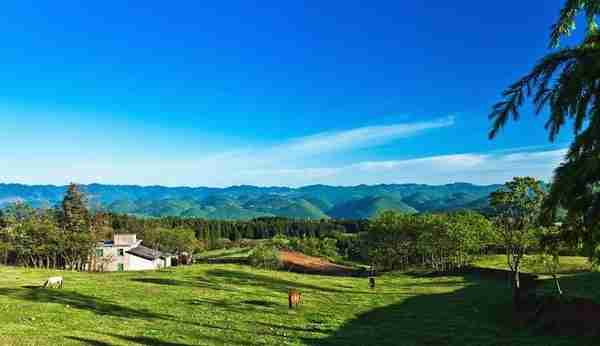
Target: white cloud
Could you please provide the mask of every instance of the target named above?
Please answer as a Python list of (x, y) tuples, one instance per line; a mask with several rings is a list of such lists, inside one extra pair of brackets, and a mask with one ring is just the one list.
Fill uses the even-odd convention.
[(357, 128), (345, 131), (327, 132), (295, 139), (274, 148), (271, 154), (280, 152), (288, 155), (303, 156), (307, 156), (375, 146), (397, 139), (416, 135), (427, 130), (452, 126), (455, 122), (452, 116), (424, 122), (405, 123), (383, 126), (373, 126)]
[(335, 168), (322, 167), (305, 170), (262, 172), (265, 177), (275, 177), (280, 181), (291, 181), (294, 185), (317, 184), (351, 185), (364, 184), (397, 183), (414, 183), (443, 184), (455, 182), (467, 182), (479, 184), (487, 184), (502, 183), (511, 179), (515, 176), (532, 176), (550, 182), (554, 170), (563, 159), (567, 149), (545, 151), (504, 154), (488, 153), (470, 153), (427, 157), (405, 160), (379, 161), (367, 161)]
[[(514, 176), (528, 175), (547, 180), (551, 178), (553, 170), (560, 162), (567, 150), (537, 150), (533, 148), (523, 148), (485, 153), (462, 153), (401, 160), (363, 161), (344, 165), (326, 164), (328, 156), (350, 152), (358, 148), (372, 147), (402, 138), (419, 135), (427, 130), (452, 126), (455, 120), (449, 117), (426, 122), (419, 122), (357, 128), (345, 131), (329, 132), (298, 138), (266, 148), (261, 148), (226, 151), (194, 160), (177, 161), (162, 157), (140, 161), (125, 161), (101, 159), (85, 161), (70, 162), (68, 156), (57, 159), (48, 157), (36, 159), (4, 158), (0, 164), (3, 168), (0, 172), (0, 182), (18, 182), (32, 184), (65, 184), (72, 180), (81, 183), (102, 182), (100, 183), (179, 186), (183, 185), (200, 186), (226, 186), (240, 184), (297, 186), (311, 184), (349, 185), (387, 183), (418, 183), (441, 184), (461, 181), (482, 184), (499, 183), (509, 180)], [(311, 160), (320, 156), (321, 160)]]

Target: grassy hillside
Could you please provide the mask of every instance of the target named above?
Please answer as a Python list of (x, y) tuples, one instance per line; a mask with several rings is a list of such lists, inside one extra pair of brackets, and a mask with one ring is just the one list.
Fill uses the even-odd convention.
[[(330, 277), (258, 270), (239, 265), (197, 265), (156, 272), (94, 274), (71, 272), (56, 272), (0, 267), (0, 345), (161, 345), (172, 346), (195, 345), (488, 345), (590, 345), (597, 340), (581, 337), (536, 336), (532, 331), (517, 329), (509, 320), (510, 292), (505, 282), (483, 280), (470, 276), (433, 277), (392, 274), (378, 277), (376, 290), (367, 289), (367, 279)], [(595, 272), (564, 276), (562, 283), (566, 292), (584, 291), (600, 300), (600, 278)], [(290, 311), (287, 307), (287, 291), (291, 286), (303, 291), (304, 304), (297, 310)], [(65, 289), (42, 289), (38, 287), (48, 275), (65, 275)]]

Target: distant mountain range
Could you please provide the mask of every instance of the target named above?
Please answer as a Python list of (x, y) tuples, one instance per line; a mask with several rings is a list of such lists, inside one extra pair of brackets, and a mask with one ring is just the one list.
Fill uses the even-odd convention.
[[(91, 184), (81, 186), (88, 196), (90, 207), (96, 209), (100, 208), (107, 211), (149, 217), (174, 216), (214, 219), (245, 220), (265, 216), (278, 216), (301, 219), (317, 219), (334, 218), (355, 219), (370, 218), (384, 211), (391, 210), (408, 213), (451, 211), (465, 209), (484, 211), (489, 208), (488, 197), (490, 193), (498, 189), (501, 185), (490, 185), (482, 186), (465, 183), (456, 183), (444, 185), (398, 184), (362, 185), (347, 187), (320, 185), (314, 185), (297, 188), (281, 187), (235, 186), (225, 188), (193, 187), (177, 187)], [(0, 184), (0, 207), (18, 201), (27, 202), (35, 207), (52, 206), (60, 203), (66, 190), (66, 186), (6, 184)]]

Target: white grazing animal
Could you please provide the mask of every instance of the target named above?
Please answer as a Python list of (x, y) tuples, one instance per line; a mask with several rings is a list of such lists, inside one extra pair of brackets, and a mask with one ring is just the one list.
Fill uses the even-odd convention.
[(57, 287), (62, 288), (64, 283), (63, 277), (61, 276), (57, 276), (55, 277), (51, 277), (47, 279), (43, 286), (47, 288), (50, 287)]

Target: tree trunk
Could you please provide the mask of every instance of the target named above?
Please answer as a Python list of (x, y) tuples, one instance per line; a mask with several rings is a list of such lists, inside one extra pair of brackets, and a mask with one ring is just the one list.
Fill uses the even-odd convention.
[(513, 269), (512, 275), (513, 274), (512, 280), (513, 292), (513, 300), (514, 308), (516, 311), (520, 311), (521, 303), (521, 288), (519, 274), (519, 270), (518, 268), (514, 270)]
[(559, 296), (562, 296), (563, 294), (563, 292), (560, 286), (559, 280), (557, 275), (555, 274), (553, 274), (553, 276), (555, 283)]

